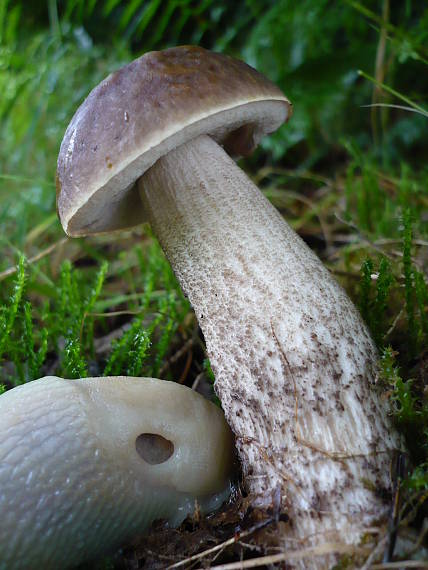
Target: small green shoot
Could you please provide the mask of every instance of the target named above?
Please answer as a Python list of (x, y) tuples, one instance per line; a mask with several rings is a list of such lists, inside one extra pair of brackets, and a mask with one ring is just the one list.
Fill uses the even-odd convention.
[(380, 363), (381, 367), (380, 372), (380, 378), (384, 383), (392, 388), (391, 398), (393, 403), (394, 415), (399, 426), (406, 438), (408, 447), (419, 460), (426, 460), (428, 455), (428, 402), (423, 398), (422, 394), (418, 394), (415, 388), (415, 381), (411, 379), (403, 380), (403, 379), (396, 361), (397, 353), (390, 347), (386, 347), (382, 353)]
[(21, 255), (18, 262), (16, 276), (13, 293), (11, 297), (9, 305), (7, 308), (3, 308), (3, 313), (0, 314), (0, 361), (8, 345), (8, 342), (16, 320), (20, 306), (25, 286), (26, 279), (25, 268), (25, 257)]
[(221, 402), (214, 390), (215, 381), (215, 377), (213, 372), (211, 366), (210, 362), (208, 358), (205, 358), (203, 362), (203, 366), (205, 374), (206, 374), (207, 378), (211, 385), (213, 394), (212, 397), (212, 401), (219, 407), (221, 407)]
[(382, 348), (384, 336), (386, 332), (386, 309), (391, 287), (394, 282), (394, 277), (391, 271), (391, 265), (385, 257), (381, 257), (377, 271), (371, 258), (367, 258), (363, 263), (361, 268), (360, 297), (360, 309), (363, 317), (371, 330), (375, 342), (379, 348)]

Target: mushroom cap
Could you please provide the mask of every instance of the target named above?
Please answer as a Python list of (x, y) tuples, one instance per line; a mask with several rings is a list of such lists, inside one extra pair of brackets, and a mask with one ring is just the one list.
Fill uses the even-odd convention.
[(57, 167), (57, 206), (60, 219), (66, 233), (72, 237), (113, 231), (132, 227), (146, 220), (135, 181), (162, 156), (174, 148), (202, 134), (207, 134), (224, 146), (228, 152), (236, 156), (249, 154), (265, 134), (275, 131), (291, 115), (291, 105), (279, 88), (251, 67), (241, 61), (194, 46), (181, 46), (158, 52), (149, 52), (109, 76), (93, 89), (72, 118), (61, 145)]

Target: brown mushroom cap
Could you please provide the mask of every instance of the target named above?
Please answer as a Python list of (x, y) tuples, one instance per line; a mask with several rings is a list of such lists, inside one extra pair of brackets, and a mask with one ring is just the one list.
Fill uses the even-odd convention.
[(275, 130), (287, 119), (291, 112), (291, 105), (280, 89), (255, 70), (241, 61), (194, 46), (182, 46), (159, 52), (150, 52), (112, 74), (94, 88), (76, 112), (68, 127), (61, 145), (57, 168), (57, 205), (60, 218), (66, 233), (73, 236), (94, 234), (132, 227), (144, 221), (144, 213), (135, 183), (137, 179), (161, 157), (177, 146), (202, 134), (208, 134), (234, 155), (247, 155), (258, 143), (262, 136)]

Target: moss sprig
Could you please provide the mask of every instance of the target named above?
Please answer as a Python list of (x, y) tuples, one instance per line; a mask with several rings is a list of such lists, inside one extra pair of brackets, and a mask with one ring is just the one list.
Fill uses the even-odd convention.
[(143, 317), (139, 316), (133, 320), (131, 325), (122, 335), (119, 339), (113, 342), (112, 349), (104, 369), (103, 375), (107, 376), (116, 375), (121, 375), (138, 376), (141, 374), (145, 360), (148, 355), (148, 351), (150, 346), (151, 330), (145, 330), (144, 325)]
[(405, 208), (403, 212), (402, 221), (402, 246), (403, 256), (402, 261), (404, 280), (404, 288), (405, 304), (407, 317), (409, 346), (410, 355), (413, 356), (416, 350), (417, 332), (417, 327), (415, 317), (414, 281), (414, 276), (411, 256), (412, 248), (412, 214), (410, 208)]
[(41, 328), (39, 338), (39, 346), (38, 351), (35, 347), (35, 344), (32, 309), (31, 303), (27, 302), (24, 305), (24, 316), (23, 323), (24, 327), (23, 336), (28, 365), (28, 374), (27, 379), (32, 380), (37, 379), (40, 375), (41, 368), (46, 358), (48, 347), (48, 331), (46, 327)]
[(25, 256), (21, 255), (18, 262), (16, 276), (13, 289), (13, 292), (10, 299), (9, 306), (3, 307), (3, 311), (0, 315), (0, 361), (5, 352), (11, 347), (10, 336), (14, 326), (17, 317), (24, 291), (26, 282), (26, 278), (25, 265), (26, 261)]
[(428, 404), (421, 393), (415, 386), (415, 380), (411, 378), (404, 380), (396, 359), (399, 354), (390, 347), (386, 347), (382, 353), (380, 361), (380, 379), (391, 389), (390, 394), (393, 405), (393, 411), (395, 419), (406, 438), (408, 447), (419, 461), (423, 461), (428, 459)]
[(384, 339), (387, 329), (386, 309), (392, 284), (394, 283), (395, 279), (392, 273), (391, 265), (387, 258), (381, 257), (377, 270), (372, 259), (368, 257), (363, 263), (361, 269), (360, 294), (360, 309), (363, 317), (370, 329), (376, 344), (379, 348), (383, 348)]

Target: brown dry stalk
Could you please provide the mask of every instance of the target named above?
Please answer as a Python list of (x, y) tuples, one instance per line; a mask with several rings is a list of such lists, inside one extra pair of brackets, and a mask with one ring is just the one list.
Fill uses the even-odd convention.
[[(64, 244), (68, 241), (68, 238), (63, 238), (61, 239), (40, 252), (36, 255), (28, 259), (27, 261), (28, 265), (36, 262), (52, 253), (56, 248)], [(15, 274), (17, 271), (16, 265), (7, 269), (0, 273), (0, 281), (4, 280), (11, 275)]]
[[(265, 556), (257, 558), (214, 566), (212, 566), (212, 570), (238, 570), (250, 568), (255, 568), (284, 561), (295, 560), (299, 560), (310, 557), (323, 556), (334, 553), (343, 554), (362, 554), (367, 555), (367, 550), (359, 547), (356, 547), (342, 543), (326, 543), (319, 546), (284, 552), (278, 554)], [(198, 570), (204, 570), (201, 566)]]
[(187, 564), (208, 556), (212, 554), (222, 550), (229, 546), (234, 544), (240, 540), (267, 526), (273, 522), (273, 519), (269, 519), (253, 526), (249, 529), (240, 533), (235, 533), (234, 536), (223, 542), (218, 544), (211, 548), (168, 566), (166, 570), (170, 570), (181, 567)]

